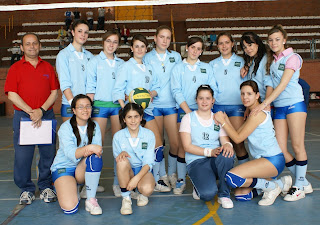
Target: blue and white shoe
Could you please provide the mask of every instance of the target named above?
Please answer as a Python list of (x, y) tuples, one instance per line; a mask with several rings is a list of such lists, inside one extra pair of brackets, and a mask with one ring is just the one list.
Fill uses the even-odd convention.
[(176, 187), (173, 189), (173, 193), (177, 195), (181, 195), (184, 191), (186, 188), (186, 184), (184, 180), (180, 179), (178, 179), (176, 183)]

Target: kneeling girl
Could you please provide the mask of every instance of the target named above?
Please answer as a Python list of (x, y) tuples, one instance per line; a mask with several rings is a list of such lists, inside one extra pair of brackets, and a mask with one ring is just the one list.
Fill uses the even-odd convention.
[(151, 172), (152, 168), (155, 163), (154, 159), (155, 157), (154, 149), (155, 145), (155, 136), (151, 130), (142, 127), (145, 123), (143, 116), (143, 109), (141, 106), (134, 103), (127, 103), (124, 108), (119, 111), (119, 119), (123, 129), (119, 131), (114, 135), (113, 142), (113, 154), (116, 160), (117, 168), (117, 174), (122, 196), (123, 197), (121, 210), (120, 211), (122, 215), (127, 215), (132, 214), (132, 204), (130, 192), (137, 187), (140, 193), (137, 198), (137, 206), (144, 206), (148, 204), (148, 198), (153, 192), (155, 185), (155, 181)]
[(73, 116), (61, 125), (58, 133), (60, 146), (51, 168), (53, 181), (55, 186), (60, 206), (65, 214), (73, 214), (78, 211), (79, 201), (79, 197), (77, 193), (77, 184), (81, 184), (85, 182), (87, 194), (87, 199), (85, 203), (85, 209), (93, 215), (102, 214), (102, 210), (99, 205), (95, 197), (103, 164), (102, 159), (101, 132), (100, 131), (99, 125), (90, 118), (93, 104), (91, 100), (87, 95), (80, 94), (73, 98), (71, 105), (73, 112)]

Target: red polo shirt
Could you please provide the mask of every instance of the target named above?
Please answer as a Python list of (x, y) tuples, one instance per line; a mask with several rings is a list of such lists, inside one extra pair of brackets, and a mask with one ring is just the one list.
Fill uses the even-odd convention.
[[(43, 105), (50, 95), (52, 90), (56, 90), (59, 89), (59, 83), (55, 72), (53, 67), (47, 62), (38, 57), (38, 63), (36, 68), (26, 61), (23, 56), (22, 59), (11, 66), (8, 72), (7, 77), (5, 84), (4, 90), (6, 95), (10, 92), (15, 92), (33, 109), (39, 108)], [(22, 110), (14, 105), (14, 108), (21, 111)], [(48, 108), (51, 109), (52, 105)]]

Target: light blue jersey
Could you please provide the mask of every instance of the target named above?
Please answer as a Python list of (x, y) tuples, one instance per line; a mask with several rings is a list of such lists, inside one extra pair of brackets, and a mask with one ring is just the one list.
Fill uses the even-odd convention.
[(259, 66), (256, 72), (256, 74), (253, 74), (253, 71), (255, 66), (255, 62), (254, 59), (249, 69), (247, 76), (248, 80), (252, 80), (256, 82), (258, 85), (260, 95), (262, 103), (264, 101), (266, 93), (266, 90), (267, 86), (273, 87), (271, 77), (266, 71), (267, 55), (264, 55), (259, 64)]
[(277, 141), (273, 124), (269, 111), (263, 111), (266, 115), (266, 117), (264, 121), (248, 136), (248, 144), (251, 155), (255, 158), (268, 157), (274, 156), (279, 154), (282, 153)]
[[(212, 121), (210, 125), (209, 126), (205, 126), (200, 123), (199, 120), (198, 116), (196, 111), (193, 111), (193, 112), (186, 114), (183, 118), (181, 122), (181, 127), (184, 122), (186, 122), (185, 117), (190, 117), (191, 137), (192, 145), (198, 146), (202, 148), (207, 148), (214, 149), (221, 146), (219, 138), (220, 138), (220, 126), (215, 124), (213, 120), (213, 119), (211, 119)], [(187, 165), (188, 165), (192, 162), (198, 159), (206, 158), (206, 157), (202, 155), (196, 155), (186, 152), (185, 158), (186, 160)], [(212, 112), (212, 117), (210, 117), (213, 118), (213, 114)]]
[(298, 82), (300, 74), (300, 70), (302, 65), (302, 59), (298, 54), (292, 53), (288, 55), (283, 57), (276, 62), (273, 61), (270, 67), (271, 78), (273, 83), (273, 87), (275, 88), (279, 85), (283, 75), (285, 68), (286, 63), (289, 58), (294, 55), (294, 54), (298, 56), (300, 60), (300, 67), (299, 69), (295, 71), (286, 87), (280, 94), (273, 102), (275, 107), (282, 107), (292, 105), (299, 102), (303, 102), (304, 100), (303, 92), (301, 87), (299, 83)]
[(155, 163), (155, 155), (154, 151), (155, 147), (155, 137), (152, 131), (143, 127), (139, 126), (138, 138), (131, 138), (130, 132), (129, 132), (128, 128), (124, 128), (116, 133), (113, 138), (113, 154), (115, 159), (122, 151), (125, 151), (131, 156), (127, 158), (130, 162), (132, 168), (142, 167), (145, 165), (149, 165), (151, 171), (153, 166)]
[(243, 58), (235, 54), (233, 54), (230, 59), (223, 59), (221, 56), (216, 59), (212, 60), (209, 64), (213, 67), (213, 74), (215, 78), (216, 82), (217, 90), (214, 95), (215, 99), (215, 105), (242, 105), (240, 94), (240, 87), (241, 83), (248, 79), (246, 78), (241, 78), (240, 73), (241, 68), (243, 68), (244, 64)]
[[(134, 58), (130, 58), (129, 60), (121, 65), (116, 76), (116, 80), (112, 94), (112, 98), (114, 103), (118, 103), (118, 100), (121, 99), (125, 102), (125, 95), (129, 96), (130, 93), (133, 89), (141, 87), (151, 91), (155, 90), (158, 94), (160, 90), (160, 84), (157, 78), (153, 73), (152, 68), (148, 65), (142, 64), (138, 64)], [(143, 111), (147, 114), (153, 116), (152, 109), (153, 109), (153, 105), (151, 102), (148, 107)]]
[[(65, 49), (61, 50), (57, 56), (56, 61), (56, 68), (58, 75), (60, 84), (60, 88), (62, 92), (62, 94), (66, 89), (70, 88), (73, 96), (80, 94), (86, 94), (87, 65), (89, 61), (94, 56), (90, 52), (82, 48), (82, 52), (77, 52), (72, 44), (69, 44)], [(62, 104), (66, 105), (70, 105), (69, 104), (66, 98), (63, 94), (62, 99)]]
[(214, 91), (216, 89), (215, 85), (216, 81), (214, 79), (212, 69), (209, 64), (202, 62), (199, 59), (194, 66), (190, 65), (185, 59), (183, 62), (179, 63), (172, 69), (171, 78), (171, 90), (174, 98), (176, 102), (178, 108), (180, 107), (181, 103), (186, 102), (190, 109), (197, 109), (198, 107), (196, 101), (196, 92), (200, 85), (205, 84), (209, 84)]
[(177, 64), (181, 62), (181, 58), (180, 54), (174, 51), (168, 52), (167, 50), (165, 54), (158, 54), (154, 48), (151, 52), (147, 53), (144, 57), (144, 62), (152, 67), (152, 70), (159, 80), (160, 84), (160, 90), (157, 96), (153, 99), (153, 103), (154, 107), (159, 108), (169, 108), (176, 107), (176, 102), (172, 95), (171, 90), (171, 86), (170, 81), (172, 68)]
[[(81, 129), (86, 131), (85, 126), (80, 126), (79, 134), (81, 138), (81, 142), (79, 146), (77, 146), (77, 139), (73, 132), (73, 130), (69, 119), (62, 124), (58, 132), (59, 140), (59, 145), (60, 145), (51, 168), (52, 173), (58, 169), (67, 168), (72, 168), (76, 167), (82, 158), (77, 159), (75, 156), (75, 153), (78, 148), (88, 145), (88, 140), (87, 133), (82, 134)], [(97, 122), (94, 121), (96, 125), (93, 138), (91, 144), (102, 145), (100, 128)]]
[(95, 94), (94, 96), (94, 100), (109, 102), (112, 102), (112, 93), (118, 68), (125, 62), (114, 54), (114, 60), (109, 60), (106, 56), (102, 50), (99, 55), (95, 56), (94, 58), (89, 61), (87, 71), (87, 78), (86, 93), (91, 93)]

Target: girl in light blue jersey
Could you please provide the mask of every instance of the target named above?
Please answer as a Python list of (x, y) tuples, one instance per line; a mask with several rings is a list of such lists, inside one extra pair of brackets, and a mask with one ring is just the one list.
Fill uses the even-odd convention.
[[(231, 123), (226, 113), (219, 111), (214, 116), (215, 119), (224, 129), (232, 140), (236, 143), (243, 142), (247, 137), (250, 152), (254, 159), (238, 166), (230, 170), (225, 177), (228, 184), (233, 188), (237, 188), (235, 192), (235, 198), (240, 201), (248, 201), (257, 195), (257, 191), (254, 189), (262, 190), (264, 193), (262, 199), (257, 203), (263, 206), (268, 205), (272, 205), (281, 191), (287, 191), (290, 189), (292, 182), (291, 176), (285, 176), (277, 180), (270, 180), (265, 178), (275, 178), (281, 174), (285, 166), (285, 159), (276, 139), (272, 120), (269, 111), (261, 111), (255, 116), (248, 117), (246, 121), (239, 129), (235, 129)], [(245, 107), (249, 108), (250, 111), (261, 103), (257, 82), (250, 80), (242, 83), (240, 87), (241, 91), (241, 99)]]
[[(120, 39), (120, 34), (116, 31), (112, 30), (105, 33), (102, 38), (103, 51), (88, 62), (87, 75), (86, 93), (94, 102), (92, 116), (93, 120), (97, 121), (101, 129), (102, 143), (103, 145), (108, 118), (110, 118), (111, 124), (111, 130), (112, 136), (121, 129), (118, 113), (121, 108), (119, 104), (114, 104), (112, 100), (112, 92), (114, 85), (117, 72), (120, 66), (124, 61), (116, 56), (115, 53), (119, 45)], [(114, 195), (121, 198), (120, 189), (116, 175), (116, 166), (114, 162), (114, 180), (113, 187)]]
[[(199, 58), (203, 51), (204, 47), (203, 40), (199, 37), (192, 37), (188, 39), (186, 48), (187, 54), (187, 58), (183, 60), (183, 62), (179, 63), (172, 69), (171, 76), (171, 91), (176, 103), (178, 110), (178, 119), (177, 117), (178, 126), (179, 128), (182, 117), (187, 113), (190, 113), (198, 108), (196, 101), (196, 93), (197, 89), (201, 84), (205, 84), (214, 85), (215, 83), (212, 73), (212, 69), (209, 64), (200, 61)], [(185, 152), (182, 145), (179, 145), (177, 164), (178, 179), (176, 183), (176, 188), (172, 189), (174, 194), (182, 194), (186, 187), (186, 173)], [(214, 87), (211, 89), (215, 89)]]
[[(236, 55), (235, 51), (234, 40), (229, 32), (224, 32), (219, 34), (216, 41), (218, 50), (221, 54), (221, 56), (213, 60), (209, 64), (213, 67), (213, 72), (216, 82), (217, 90), (215, 93), (215, 99), (216, 99), (213, 110), (214, 113), (221, 111), (226, 112), (229, 117), (232, 124), (236, 129), (240, 128), (244, 121), (244, 116), (245, 108), (241, 102), (239, 86), (247, 78), (242, 78), (240, 75), (240, 71), (244, 65), (244, 61), (242, 57)], [(234, 143), (234, 147), (238, 160), (239, 164), (243, 163), (249, 160), (249, 156), (246, 150), (243, 142), (237, 144)]]
[[(120, 66), (116, 79), (113, 92), (113, 99), (114, 103), (118, 102), (121, 106), (121, 108), (124, 108), (127, 97), (132, 90), (139, 87), (144, 88), (149, 91), (152, 98), (156, 98), (160, 89), (160, 85), (158, 76), (154, 73), (151, 66), (147, 64), (143, 63), (143, 58), (147, 51), (148, 40), (141, 34), (137, 34), (133, 36), (131, 44), (132, 57), (126, 62)], [(143, 116), (146, 121), (145, 127), (151, 130), (154, 134), (156, 138), (155, 150), (156, 154), (155, 160), (157, 164), (153, 171), (156, 182), (160, 179), (159, 169), (160, 163), (163, 157), (163, 142), (159, 130), (157, 123), (153, 115), (153, 105), (151, 102), (148, 107), (144, 110), (144, 114)]]
[(117, 163), (117, 170), (119, 182), (121, 188), (122, 202), (122, 206), (120, 212), (123, 215), (127, 215), (132, 214), (132, 204), (130, 192), (137, 187), (140, 193), (137, 198), (137, 206), (144, 206), (148, 204), (148, 198), (153, 192), (155, 185), (155, 181), (151, 172), (155, 162), (154, 159), (155, 155), (154, 150), (156, 141), (153, 132), (150, 130), (142, 127), (145, 123), (143, 116), (144, 112), (141, 106), (134, 103), (128, 103), (124, 108), (120, 110), (119, 115), (120, 122), (123, 129), (119, 131), (114, 135), (113, 142), (113, 154)]
[[(230, 197), (230, 190), (224, 178), (226, 174), (233, 166), (234, 158), (233, 159), (234, 151), (227, 135), (219, 125), (216, 125), (213, 119), (212, 106), (214, 102), (213, 91), (209, 85), (202, 85), (197, 89), (196, 100), (199, 109), (185, 115), (182, 120), (180, 126), (180, 134), (183, 146), (186, 152), (186, 158), (188, 174), (194, 186), (193, 195), (194, 199), (199, 199), (206, 201), (211, 201), (217, 193), (218, 195), (218, 201), (222, 206), (224, 208), (233, 208), (233, 203)], [(219, 185), (215, 182), (219, 178)]]
[(153, 111), (162, 139), (164, 138), (164, 128), (165, 128), (169, 141), (170, 148), (168, 156), (168, 177), (165, 168), (165, 159), (164, 157), (160, 163), (160, 180), (156, 183), (155, 191), (166, 192), (172, 190), (170, 189), (175, 187), (177, 179), (176, 173), (178, 149), (179, 144), (178, 129), (176, 121), (177, 121), (177, 110), (175, 100), (172, 95), (170, 82), (171, 72), (172, 69), (176, 64), (181, 62), (181, 57), (179, 53), (168, 49), (170, 45), (172, 32), (168, 26), (163, 25), (157, 28), (154, 39), (156, 46), (153, 50), (145, 55), (144, 62), (152, 67), (152, 70), (156, 76), (158, 76), (160, 84), (160, 89), (158, 93), (158, 96), (153, 99), (153, 103), (154, 107)]
[(73, 42), (68, 45), (68, 46), (59, 52), (56, 59), (56, 68), (61, 88), (63, 94), (62, 99), (61, 114), (63, 121), (65, 121), (74, 115), (72, 114), (71, 105), (73, 97), (79, 94), (86, 94), (87, 64), (93, 56), (90, 52), (84, 49), (83, 46), (88, 39), (89, 31), (89, 27), (87, 22), (83, 20), (76, 20), (72, 25), (71, 31), (73, 38)]
[(87, 198), (85, 202), (85, 209), (93, 215), (97, 215), (102, 214), (102, 210), (99, 205), (95, 197), (101, 171), (103, 165), (102, 156), (101, 135), (99, 125), (90, 118), (93, 104), (90, 98), (85, 95), (80, 94), (75, 96), (72, 102), (71, 107), (74, 114), (71, 119), (63, 123), (60, 128), (58, 133), (60, 146), (57, 153), (51, 168), (54, 185), (57, 192), (58, 199), (60, 206), (65, 214), (73, 214), (77, 212), (80, 200), (77, 194), (77, 184), (81, 184), (85, 182)]
[[(274, 117), (274, 123), (277, 139), (286, 160), (286, 165), (291, 172), (295, 175), (295, 183), (286, 196), (285, 196), (284, 200), (289, 201), (295, 201), (304, 198), (306, 193), (314, 192), (311, 185), (306, 178), (307, 164), (307, 155), (304, 144), (305, 128), (307, 112), (302, 89), (298, 82), (302, 61), (301, 57), (297, 54), (293, 53), (293, 48), (286, 48), (287, 34), (281, 25), (275, 25), (268, 33), (268, 43), (270, 48), (270, 52), (268, 52), (267, 70), (270, 71), (274, 90), (261, 104), (252, 111), (253, 116), (267, 105), (273, 102), (275, 108)], [(290, 133), (291, 144), (296, 158), (288, 151), (287, 146), (288, 133)]]

